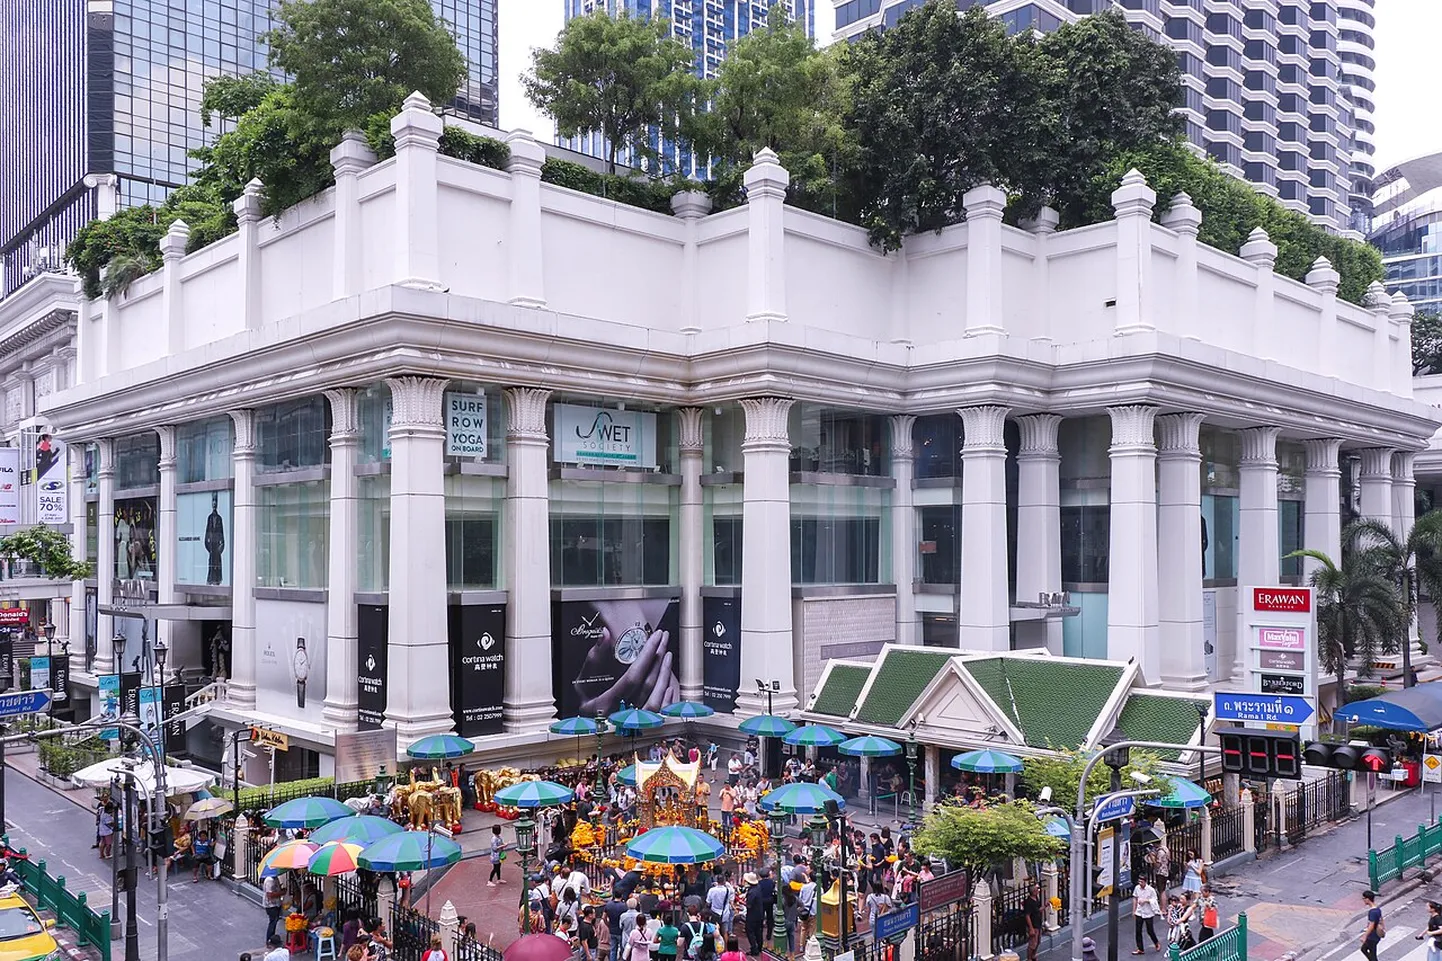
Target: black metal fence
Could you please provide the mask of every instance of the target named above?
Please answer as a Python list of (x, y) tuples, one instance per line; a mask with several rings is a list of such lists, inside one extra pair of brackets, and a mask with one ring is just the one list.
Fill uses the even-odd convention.
[(967, 961), (976, 955), (975, 916), (970, 901), (962, 901), (944, 910), (924, 915), (916, 931), (916, 961)]
[(458, 935), (455, 941), (455, 961), (502, 961), (502, 952), (489, 944), (481, 942), (475, 938), (462, 933)]
[(1025, 944), (1027, 940), (1026, 922), (1024, 908), (1027, 893), (1025, 885), (1009, 888), (1003, 887), (1001, 891), (994, 895), (992, 902), (992, 953), (996, 954), (1005, 949)]
[(391, 920), (391, 930), (393, 942), (391, 957), (398, 961), (420, 961), (421, 957), (429, 948), (431, 937), (439, 935), (440, 929), (437, 921), (418, 911), (396, 903), (392, 905)]
[(1214, 862), (1242, 852), (1245, 848), (1245, 841), (1243, 836), (1244, 818), (1242, 808), (1238, 806), (1221, 808), (1212, 815), (1212, 848), (1211, 857)]
[(1184, 823), (1168, 827), (1166, 841), (1170, 858), (1171, 874), (1175, 877), (1185, 874), (1185, 866), (1193, 852), (1199, 855), (1202, 850), (1200, 818), (1192, 819), (1188, 813), (1188, 818)]
[(1305, 784), (1294, 791), (1280, 793), (1280, 802), (1282, 809), (1283, 828), (1288, 844), (1299, 844), (1307, 835), (1308, 827), (1306, 809), (1306, 788)]
[(1254, 803), (1254, 835), (1255, 851), (1259, 854), (1272, 848), (1276, 843), (1276, 839), (1273, 833), (1272, 824), (1274, 819), (1270, 815), (1270, 804), (1264, 800), (1260, 803)]
[(276, 837), (271, 837), (265, 840), (267, 832), (261, 830), (252, 830), (250, 837), (250, 842), (246, 847), (246, 854), (243, 877), (246, 883), (259, 888), (262, 883), (261, 872), (261, 862), (264, 858), (277, 844)]
[(355, 912), (367, 919), (379, 917), (376, 885), (364, 885), (357, 876), (341, 876), (334, 879), (337, 906), (344, 912)]

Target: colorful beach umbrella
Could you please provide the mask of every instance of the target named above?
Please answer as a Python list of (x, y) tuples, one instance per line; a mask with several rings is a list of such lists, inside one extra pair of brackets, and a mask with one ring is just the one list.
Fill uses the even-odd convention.
[(326, 797), (306, 797), (285, 802), (266, 812), (263, 816), (264, 823), (273, 827), (290, 829), (317, 828), (338, 818), (352, 816), (355, 812), (339, 801)]
[(338, 841), (331, 841), (320, 846), (312, 856), (307, 866), (308, 872), (316, 875), (333, 876), (351, 873), (359, 868), (359, 858), (363, 850), (362, 846), (358, 844)]
[(187, 810), (183, 819), (187, 821), (197, 821), (206, 820), (223, 815), (232, 811), (234, 807), (230, 801), (215, 797), (207, 797), (196, 801)]
[(410, 758), (430, 760), (458, 758), (472, 753), (475, 749), (474, 743), (468, 739), (448, 734), (441, 734), (424, 737), (412, 743), (405, 751)]
[(616, 728), (618, 732), (631, 734), (637, 732), (661, 727), (665, 722), (665, 718), (655, 712), (636, 708), (627, 708), (610, 715), (609, 720)]
[(539, 780), (537, 781), (522, 781), (496, 791), (493, 797), (496, 804), (507, 807), (527, 808), (527, 809), (567, 804), (574, 799), (574, 792), (566, 786), (550, 781)]
[(1021, 759), (1004, 752), (986, 749), (958, 754), (951, 759), (952, 767), (959, 770), (980, 773), (1022, 773), (1024, 765)]
[(621, 769), (618, 773), (618, 780), (622, 783), (632, 787), (637, 786), (637, 769), (635, 764), (631, 764)]
[(1148, 806), (1165, 808), (1186, 809), (1203, 807), (1211, 803), (1212, 797), (1205, 789), (1191, 781), (1183, 778), (1169, 778), (1169, 792), (1162, 797), (1149, 799), (1145, 802)]
[(846, 803), (843, 797), (820, 784), (804, 782), (794, 782), (775, 789), (762, 796), (759, 802), (763, 810), (769, 812), (776, 808), (790, 814), (804, 814), (808, 815), (827, 812), (827, 802), (834, 802), (838, 809), (845, 809)]
[(600, 732), (600, 722), (594, 718), (578, 716), (561, 719), (551, 723), (548, 728), (550, 732), (555, 734), (576, 736), (593, 735)]
[(860, 757), (890, 756), (900, 754), (903, 749), (899, 743), (883, 737), (872, 735), (865, 735), (848, 740), (837, 746), (839, 752), (846, 755)]
[(717, 860), (725, 854), (725, 848), (721, 841), (700, 830), (677, 826), (668, 826), (649, 830), (633, 839), (626, 847), (628, 856), (650, 863), (675, 864), (694, 864)]
[(338, 841), (358, 844), (364, 846), (394, 834), (401, 833), (405, 828), (388, 818), (370, 815), (360, 815), (353, 817), (337, 819), (314, 831), (308, 840), (317, 845)]
[(739, 731), (752, 736), (783, 737), (796, 729), (796, 725), (787, 719), (777, 715), (767, 714), (749, 718), (739, 724)]
[(834, 728), (818, 724), (811, 724), (795, 729), (785, 735), (784, 742), (789, 745), (811, 747), (833, 747), (847, 740), (847, 736)]
[(454, 842), (431, 832), (404, 831), (372, 843), (363, 849), (358, 859), (359, 867), (378, 872), (412, 871), (439, 867), (459, 861), (462, 853), (460, 846)]
[(661, 712), (665, 716), (690, 720), (709, 717), (715, 714), (715, 710), (702, 703), (691, 701), (680, 701), (663, 708)]
[(260, 863), (260, 872), (262, 877), (273, 876), (288, 870), (303, 870), (308, 866), (310, 859), (317, 849), (317, 845), (301, 840), (293, 840), (279, 844), (264, 856)]

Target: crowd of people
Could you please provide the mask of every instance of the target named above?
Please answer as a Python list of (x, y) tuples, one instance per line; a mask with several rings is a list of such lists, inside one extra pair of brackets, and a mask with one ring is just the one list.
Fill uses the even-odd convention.
[[(1135, 932), (1135, 955), (1145, 954), (1145, 940), (1149, 939), (1154, 951), (1162, 951), (1162, 937), (1168, 945), (1185, 949), (1213, 938), (1221, 924), (1217, 899), (1209, 883), (1207, 865), (1195, 851), (1189, 851), (1185, 864), (1181, 866), (1181, 888), (1174, 892), (1170, 890), (1173, 875), (1169, 851), (1165, 843), (1156, 843), (1148, 853), (1145, 868), (1139, 874), (1132, 892), (1132, 903)], [(1157, 932), (1158, 918), (1165, 927), (1160, 937)]]

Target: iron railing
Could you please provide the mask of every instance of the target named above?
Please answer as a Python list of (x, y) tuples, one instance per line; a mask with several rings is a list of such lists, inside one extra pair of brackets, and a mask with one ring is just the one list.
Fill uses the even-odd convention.
[(941, 910), (924, 915), (916, 930), (916, 961), (969, 961), (976, 953), (975, 914), (971, 900), (964, 900)]
[(1006, 949), (1025, 944), (1027, 940), (1026, 922), (1024, 908), (1027, 892), (1025, 887), (1020, 885), (1010, 888), (1003, 886), (1001, 891), (992, 898), (992, 953), (997, 954)]
[(1168, 827), (1166, 841), (1170, 858), (1170, 864), (1173, 875), (1183, 874), (1191, 852), (1196, 852), (1199, 856), (1202, 849), (1201, 836), (1201, 822), (1199, 818), (1194, 820), (1189, 818), (1184, 824)]
[(502, 952), (491, 945), (480, 941), (468, 935), (460, 934), (455, 941), (455, 961), (502, 961)]
[(1245, 913), (1238, 915), (1236, 926), (1226, 929), (1204, 942), (1184, 951), (1174, 945), (1170, 947), (1169, 961), (1248, 961), (1247, 928), (1247, 919)]
[(1246, 848), (1243, 836), (1244, 816), (1240, 806), (1222, 808), (1212, 815), (1212, 849), (1211, 856), (1213, 861), (1218, 861), (1242, 852)]
[(440, 934), (439, 922), (418, 911), (394, 902), (391, 913), (391, 929), (393, 945), (391, 956), (396, 961), (419, 961), (424, 953), (429, 949), (431, 938)]
[(377, 895), (374, 885), (363, 885), (357, 877), (349, 876), (339, 876), (334, 879), (334, 885), (337, 907), (343, 911), (356, 913), (366, 919), (371, 919), (379, 916)]

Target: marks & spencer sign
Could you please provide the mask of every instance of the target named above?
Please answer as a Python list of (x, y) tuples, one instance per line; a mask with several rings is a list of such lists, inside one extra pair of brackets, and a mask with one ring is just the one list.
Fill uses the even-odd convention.
[(583, 406), (558, 404), (553, 407), (554, 417), (554, 458), (557, 463), (617, 466), (656, 469), (656, 416), (652, 413)]

